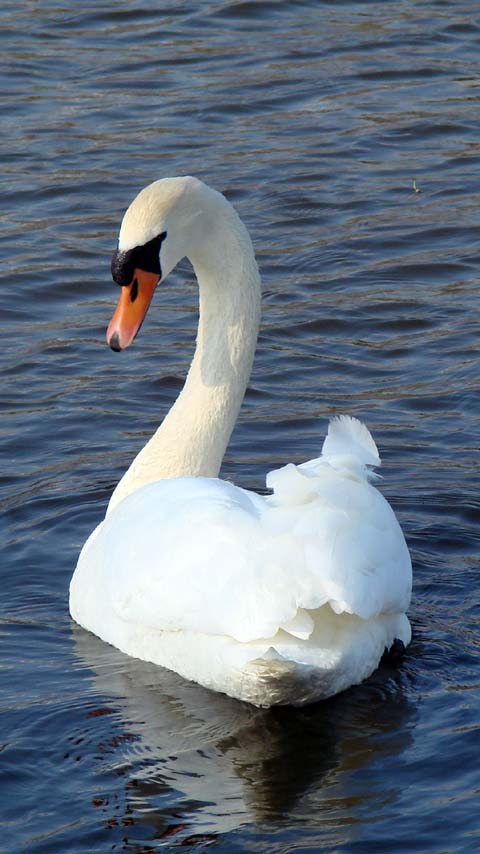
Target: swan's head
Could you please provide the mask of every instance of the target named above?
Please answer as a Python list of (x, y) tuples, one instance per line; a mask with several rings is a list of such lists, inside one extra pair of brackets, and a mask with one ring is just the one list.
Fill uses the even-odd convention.
[(162, 179), (144, 188), (133, 201), (125, 213), (120, 230), (118, 246), (112, 258), (112, 277), (121, 288), (119, 301), (107, 331), (107, 342), (113, 350), (123, 350), (132, 343), (145, 317), (156, 287), (186, 254), (186, 249), (198, 240), (201, 229), (193, 225), (200, 218), (206, 202), (208, 208), (209, 195), (214, 193), (197, 179), (188, 177)]

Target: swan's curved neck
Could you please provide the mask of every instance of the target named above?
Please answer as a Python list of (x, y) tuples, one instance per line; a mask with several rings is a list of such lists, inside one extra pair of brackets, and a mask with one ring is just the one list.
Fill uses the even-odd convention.
[(191, 475), (217, 477), (222, 460), (241, 405), (251, 370), (258, 333), (260, 310), (260, 279), (248, 233), (231, 206), (227, 206), (215, 227), (216, 242), (205, 241), (188, 255), (197, 276), (199, 288), (199, 322), (196, 349), (183, 390), (161, 425), (136, 458), (117, 486), (110, 500), (109, 511), (127, 495), (145, 484), (161, 479)]

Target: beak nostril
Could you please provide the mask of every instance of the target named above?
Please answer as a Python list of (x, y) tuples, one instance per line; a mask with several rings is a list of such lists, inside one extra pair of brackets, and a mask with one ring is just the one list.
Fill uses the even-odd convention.
[(137, 298), (138, 294), (138, 279), (135, 277), (130, 289), (130, 300), (133, 304)]

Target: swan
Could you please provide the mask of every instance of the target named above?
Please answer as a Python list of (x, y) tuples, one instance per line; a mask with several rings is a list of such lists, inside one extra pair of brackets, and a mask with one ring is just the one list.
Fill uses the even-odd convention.
[(114, 489), (104, 518), (83, 546), (70, 586), (70, 614), (77, 623), (127, 654), (169, 668), (187, 679), (258, 706), (298, 705), (329, 697), (365, 679), (374, 671), (386, 649), (410, 643), (411, 631), (406, 612), (411, 596), (411, 561), (401, 528), (391, 507), (373, 483), (380, 460), (377, 447), (365, 424), (345, 414), (331, 419), (320, 457), (297, 465), (290, 463), (267, 474), (268, 496), (259, 495), (217, 478), (219, 470), (250, 376), (260, 319), (260, 279), (249, 234), (232, 205), (220, 193), (190, 176), (157, 180), (139, 193), (125, 212), (112, 262), (112, 277), (121, 287), (119, 301), (107, 331), (107, 342), (115, 352), (130, 346), (140, 328), (156, 288), (185, 255), (192, 263), (199, 286), (199, 323), (195, 352), (183, 389), (170, 411)]

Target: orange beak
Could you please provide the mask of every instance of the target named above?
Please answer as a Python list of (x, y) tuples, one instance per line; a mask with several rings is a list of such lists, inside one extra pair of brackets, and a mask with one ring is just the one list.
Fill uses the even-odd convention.
[(156, 286), (160, 278), (158, 274), (144, 271), (139, 268), (135, 268), (132, 282), (126, 286), (122, 286), (119, 300), (115, 311), (108, 327), (106, 335), (107, 342), (113, 350), (118, 351), (125, 349), (133, 342), (143, 322), (152, 298)]

